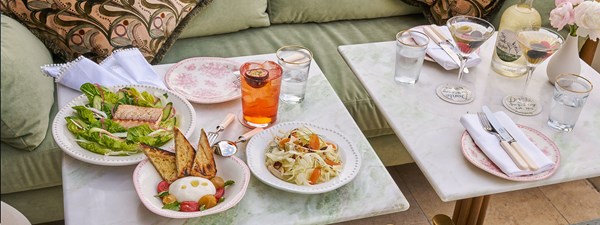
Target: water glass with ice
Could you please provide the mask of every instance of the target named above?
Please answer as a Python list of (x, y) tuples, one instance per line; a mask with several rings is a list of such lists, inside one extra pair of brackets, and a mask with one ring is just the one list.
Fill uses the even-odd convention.
[(310, 50), (302, 46), (292, 45), (281, 47), (276, 53), (279, 63), (283, 69), (283, 77), (280, 98), (283, 102), (295, 104), (301, 103), (304, 99), (306, 90), (310, 66), (313, 56)]
[(547, 124), (551, 127), (560, 131), (567, 132), (571, 131), (574, 127), (590, 93), (593, 88), (593, 86), (589, 80), (581, 76), (573, 74), (562, 74), (558, 76), (554, 86), (553, 100), (549, 118)]
[(422, 66), (425, 53), (429, 40), (428, 36), (419, 31), (409, 30), (398, 32), (396, 38), (396, 58), (394, 79), (397, 83), (406, 84), (415, 84), (418, 80)]

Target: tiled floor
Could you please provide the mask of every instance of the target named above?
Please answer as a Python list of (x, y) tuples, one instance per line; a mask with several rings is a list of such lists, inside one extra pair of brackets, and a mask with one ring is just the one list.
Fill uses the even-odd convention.
[[(600, 225), (600, 192), (596, 188), (600, 186), (600, 177), (589, 180), (581, 180), (560, 184), (505, 193), (492, 196), (484, 224), (489, 225), (557, 225), (567, 224), (590, 225)], [(452, 215), (454, 202), (442, 202), (419, 169), (415, 164), (406, 164), (401, 166), (389, 167), (388, 170), (410, 203), (410, 209), (404, 212), (386, 215), (354, 221), (341, 223), (345, 225), (374, 224), (417, 225), (426, 225), (431, 223), (430, 219), (437, 214)]]

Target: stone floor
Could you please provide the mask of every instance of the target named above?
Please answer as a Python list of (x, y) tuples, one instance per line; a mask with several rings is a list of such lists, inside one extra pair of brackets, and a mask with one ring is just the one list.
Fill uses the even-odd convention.
[[(492, 196), (484, 224), (489, 225), (561, 225), (565, 224), (590, 225), (600, 225), (600, 176), (592, 179), (575, 181), (566, 183), (505, 193)], [(410, 203), (410, 207), (408, 211), (354, 221), (339, 223), (346, 225), (372, 224), (417, 225), (424, 225), (431, 224), (430, 219), (437, 214), (452, 215), (454, 202), (442, 202), (424, 176), (415, 164), (407, 164), (388, 168), (388, 170)]]

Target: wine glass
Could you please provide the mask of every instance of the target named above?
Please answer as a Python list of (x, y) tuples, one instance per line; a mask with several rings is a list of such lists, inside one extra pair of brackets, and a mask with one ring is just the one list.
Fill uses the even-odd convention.
[(492, 24), (480, 18), (468, 16), (456, 16), (451, 18), (447, 21), (447, 25), (459, 51), (460, 61), (460, 67), (457, 83), (448, 83), (438, 86), (436, 90), (438, 97), (445, 101), (456, 104), (466, 104), (472, 102), (474, 98), (473, 92), (465, 86), (460, 83), (463, 76), (463, 71), (467, 61), (470, 57), (471, 53), (475, 51), (487, 40), (491, 37), (495, 29)]
[(542, 108), (535, 99), (526, 95), (525, 94), (528, 84), (529, 84), (536, 66), (543, 62), (561, 47), (564, 41), (563, 37), (554, 31), (546, 28), (534, 27), (529, 27), (518, 31), (517, 35), (517, 39), (521, 49), (522, 53), (526, 60), (528, 74), (526, 78), (525, 85), (520, 95), (508, 95), (503, 98), (503, 105), (510, 111), (516, 114), (530, 116), (535, 115), (541, 112)]

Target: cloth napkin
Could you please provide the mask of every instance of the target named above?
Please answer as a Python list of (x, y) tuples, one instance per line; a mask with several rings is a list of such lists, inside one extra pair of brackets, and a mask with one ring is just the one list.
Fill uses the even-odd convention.
[(524, 170), (519, 169), (509, 156), (499, 144), (499, 139), (494, 135), (486, 131), (482, 126), (476, 114), (469, 114), (463, 115), (460, 119), (461, 124), (464, 126), (477, 145), (492, 162), (496, 165), (506, 174), (511, 177), (518, 176), (538, 174), (551, 169), (556, 165), (550, 159), (528, 139), (522, 131), (502, 110), (494, 114), (498, 120), (531, 157), (531, 158), (539, 167), (539, 169), (534, 171)]
[[(447, 70), (459, 69), (459, 65), (453, 61), (451, 57), (436, 43), (431, 38), (426, 49), (426, 54), (432, 58), (440, 65)], [(482, 60), (476, 52), (473, 52), (470, 56), (466, 63), (466, 67), (469, 68), (478, 65)], [(453, 45), (456, 46), (455, 43), (447, 26), (438, 26), (440, 31), (447, 37), (448, 37)], [(423, 26), (419, 26), (410, 29), (425, 33), (423, 30)], [(414, 40), (419, 44), (423, 44), (422, 40)], [(454, 51), (458, 54), (458, 50)], [(436, 26), (435, 24), (430, 26)]]
[(110, 86), (132, 84), (142, 84), (154, 86), (167, 89), (164, 83), (155, 72), (137, 48), (129, 48), (114, 51), (112, 54), (99, 64), (96, 63), (83, 56), (81, 56), (70, 62), (63, 64), (55, 64), (43, 66), (41, 69), (47, 75), (55, 78), (55, 82), (62, 84), (75, 90), (79, 90), (80, 86), (85, 83), (94, 83), (106, 86)]

